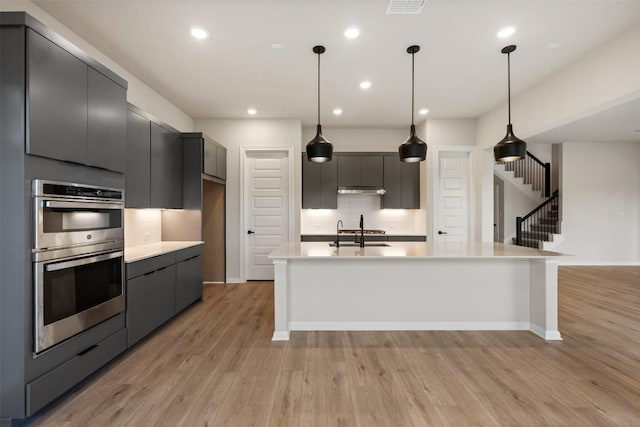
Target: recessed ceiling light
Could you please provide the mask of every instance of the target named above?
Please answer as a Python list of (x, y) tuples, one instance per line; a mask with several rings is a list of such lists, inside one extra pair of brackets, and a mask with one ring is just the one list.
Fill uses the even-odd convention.
[(337, 116), (340, 116), (343, 112), (344, 111), (340, 108), (334, 108), (333, 110), (333, 114)]
[(507, 38), (511, 36), (515, 33), (515, 28), (511, 26), (500, 29), (496, 34), (497, 37), (502, 39)]
[(354, 39), (360, 36), (360, 31), (358, 28), (354, 27), (349, 27), (351, 28), (347, 28), (344, 33), (345, 37), (349, 39)]
[(363, 81), (358, 85), (363, 89), (369, 89), (371, 86), (371, 82), (369, 81)]
[(551, 49), (556, 49), (560, 47), (561, 45), (561, 43), (553, 42), (552, 43), (548, 43), (546, 46), (546, 48)]
[(421, 109), (417, 112), (421, 115), (425, 115), (428, 114), (429, 110), (425, 108)]
[(284, 44), (280, 43), (272, 43), (271, 46), (272, 49), (282, 49), (284, 48)]
[(209, 33), (205, 30), (203, 28), (197, 27), (192, 27), (190, 32), (193, 37), (200, 40), (205, 39), (209, 37)]
[(253, 108), (249, 108), (247, 111), (248, 114), (253, 116), (253, 115), (257, 114), (257, 110)]

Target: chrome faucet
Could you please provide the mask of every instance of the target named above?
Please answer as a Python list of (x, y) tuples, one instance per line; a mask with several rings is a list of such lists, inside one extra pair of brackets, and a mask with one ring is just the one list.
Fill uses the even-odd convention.
[(336, 247), (340, 248), (338, 247), (340, 246), (339, 239), (340, 229), (341, 225), (342, 227), (344, 226), (342, 220), (338, 220), (337, 222), (336, 229)]
[(359, 244), (361, 248), (364, 248), (365, 246), (364, 235), (364, 227), (363, 216), (361, 213), (360, 218), (360, 224), (359, 222), (360, 230), (360, 240)]

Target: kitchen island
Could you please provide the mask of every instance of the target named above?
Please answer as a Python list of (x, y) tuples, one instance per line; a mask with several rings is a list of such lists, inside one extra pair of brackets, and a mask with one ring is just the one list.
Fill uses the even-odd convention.
[(274, 293), (275, 325), (273, 340), (288, 340), (291, 330), (528, 330), (547, 340), (560, 340), (557, 317), (557, 260), (564, 254), (496, 243), (390, 243), (383, 246), (349, 247), (331, 247), (325, 242), (282, 243), (268, 257), (273, 260), (275, 275)]

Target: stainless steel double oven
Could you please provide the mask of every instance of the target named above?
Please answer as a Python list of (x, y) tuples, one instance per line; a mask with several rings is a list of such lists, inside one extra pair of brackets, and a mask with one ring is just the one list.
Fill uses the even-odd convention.
[(34, 313), (34, 352), (36, 356), (53, 346), (123, 311), (125, 306), (123, 271), (124, 239), (123, 222), (124, 194), (123, 189), (103, 188), (87, 185), (39, 180), (33, 180), (32, 194), (34, 223), (33, 228), (34, 240), (33, 251)]

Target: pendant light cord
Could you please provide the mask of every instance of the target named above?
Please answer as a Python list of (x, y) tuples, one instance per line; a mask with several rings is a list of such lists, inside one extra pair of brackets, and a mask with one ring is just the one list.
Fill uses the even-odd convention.
[(510, 53), (507, 53), (508, 61), (508, 123), (511, 124), (511, 102), (510, 83)]
[(318, 119), (318, 125), (320, 125), (320, 53), (318, 53), (318, 76), (317, 89), (318, 95), (317, 93), (318, 103), (318, 109), (317, 113)]
[(415, 53), (412, 53), (412, 99), (411, 120), (411, 124), (413, 127), (414, 123), (414, 83), (415, 77), (414, 79), (415, 71), (415, 62), (414, 57), (415, 59)]

